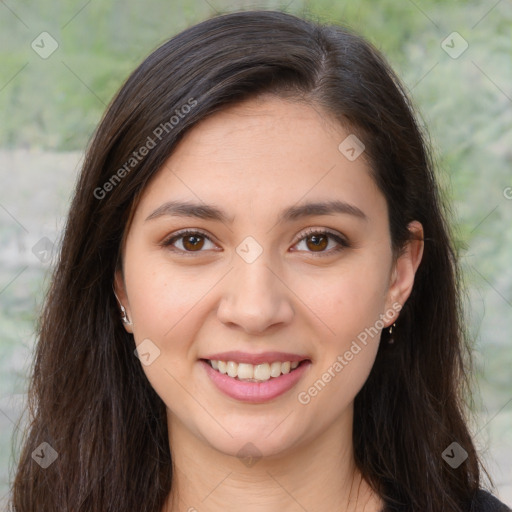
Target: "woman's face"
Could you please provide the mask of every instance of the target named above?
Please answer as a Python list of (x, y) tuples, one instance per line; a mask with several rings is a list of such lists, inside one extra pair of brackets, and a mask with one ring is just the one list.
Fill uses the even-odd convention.
[[(261, 455), (280, 454), (323, 435), (351, 425), (353, 400), (368, 376), (374, 362), (382, 328), (393, 323), (410, 292), (421, 255), (421, 243), (413, 242), (397, 261), (393, 261), (385, 198), (372, 180), (364, 155), (354, 158), (362, 147), (355, 145), (353, 135), (309, 105), (268, 97), (248, 100), (209, 117), (190, 130), (145, 190), (133, 217), (124, 248), (124, 281), (118, 273), (115, 288), (134, 325), (126, 328), (133, 333), (145, 374), (167, 407), (170, 430), (179, 426), (197, 439), (225, 453), (235, 455), (250, 442)], [(336, 203), (336, 209), (305, 206), (316, 203)], [(224, 363), (207, 363), (209, 359), (231, 361), (224, 370)], [(177, 236), (184, 228), (195, 233)], [(421, 231), (421, 226), (415, 222), (410, 229)]]

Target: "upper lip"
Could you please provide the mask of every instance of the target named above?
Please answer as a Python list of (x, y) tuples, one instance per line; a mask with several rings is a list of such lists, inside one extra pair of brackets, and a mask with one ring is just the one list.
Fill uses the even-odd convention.
[(226, 352), (216, 353), (205, 357), (204, 359), (226, 361), (233, 361), (239, 363), (246, 363), (255, 365), (265, 363), (295, 361), (299, 362), (310, 358), (304, 355), (273, 351), (254, 354), (238, 351), (230, 351)]

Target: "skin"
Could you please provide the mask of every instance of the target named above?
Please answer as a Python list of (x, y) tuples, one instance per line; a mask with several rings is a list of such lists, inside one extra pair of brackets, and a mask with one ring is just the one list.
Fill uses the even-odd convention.
[[(243, 504), (244, 512), (315, 512), (333, 510), (378, 512), (384, 504), (361, 477), (354, 464), (352, 444), (353, 402), (374, 364), (380, 336), (374, 336), (308, 404), (299, 403), (298, 393), (307, 389), (348, 350), (359, 334), (386, 314), (385, 326), (392, 325), (410, 294), (423, 249), (423, 241), (412, 240), (395, 262), (392, 254), (385, 198), (372, 180), (364, 155), (350, 162), (337, 147), (351, 133), (311, 105), (264, 95), (224, 109), (192, 128), (146, 188), (138, 204), (123, 247), (123, 271), (116, 274), (116, 292), (133, 324), (125, 328), (133, 334), (137, 345), (149, 337), (161, 354), (143, 370), (167, 408), (170, 447), (174, 464), (173, 489), (163, 510), (167, 512), (189, 511), (234, 512)], [(274, 350), (307, 355), (313, 364), (294, 388), (270, 402), (256, 404), (244, 403), (225, 396), (212, 384), (198, 359), (227, 349), (257, 353)], [(216, 205), (235, 219), (231, 223), (205, 219), (164, 216), (145, 221), (154, 210), (172, 198)], [(355, 205), (365, 213), (367, 220), (345, 213), (309, 216), (277, 225), (278, 214), (286, 207), (311, 201), (337, 199)], [(310, 236), (304, 239), (306, 228), (329, 229), (347, 238), (351, 246), (334, 253), (337, 242), (329, 238), (317, 249)], [(161, 243), (182, 228), (200, 229), (211, 239), (199, 238), (200, 248), (196, 250), (186, 237), (174, 241), (175, 252)], [(235, 250), (247, 236), (252, 236), (264, 252), (249, 264)], [(255, 445), (261, 458), (250, 467), (237, 455), (247, 442)], [(422, 239), (422, 225), (414, 221), (408, 228)]]

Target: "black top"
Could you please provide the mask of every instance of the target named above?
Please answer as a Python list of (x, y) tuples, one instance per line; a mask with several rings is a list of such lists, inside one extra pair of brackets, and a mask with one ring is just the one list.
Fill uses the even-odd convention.
[(494, 496), (487, 491), (480, 489), (477, 494), (473, 502), (470, 512), (511, 512), (511, 509), (506, 505), (500, 501)]
[[(483, 489), (477, 490), (477, 492), (472, 502), (470, 507), (467, 512), (512, 512), (512, 509), (510, 508), (499, 500), (493, 495), (484, 489)], [(396, 510), (386, 507), (380, 512), (392, 512), (392, 510)]]

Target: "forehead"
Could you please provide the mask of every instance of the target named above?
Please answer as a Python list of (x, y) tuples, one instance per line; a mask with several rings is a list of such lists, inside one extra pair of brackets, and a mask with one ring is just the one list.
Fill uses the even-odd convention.
[(343, 200), (369, 209), (385, 206), (384, 200), (371, 177), (364, 155), (351, 161), (340, 151), (339, 146), (351, 133), (317, 107), (301, 102), (294, 102), (271, 96), (251, 99), (229, 107), (204, 119), (186, 133), (171, 155), (146, 188), (137, 209), (146, 216), (161, 204), (172, 199), (225, 205), (229, 217), (250, 216), (257, 211), (276, 211), (277, 205), (319, 200)]

